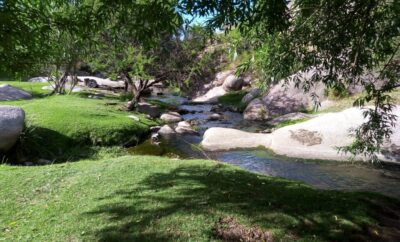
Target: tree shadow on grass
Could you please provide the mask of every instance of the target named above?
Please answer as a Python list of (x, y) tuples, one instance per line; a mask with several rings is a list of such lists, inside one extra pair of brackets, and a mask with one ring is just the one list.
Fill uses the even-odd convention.
[(4, 161), (11, 164), (25, 164), (25, 162), (36, 164), (37, 160), (42, 159), (48, 160), (52, 163), (59, 163), (69, 161), (74, 161), (92, 157), (96, 152), (95, 148), (77, 141), (59, 132), (46, 128), (34, 126), (31, 126), (26, 128), (14, 147), (8, 152), (4, 154), (0, 154), (0, 157), (4, 157)]
[[(204, 166), (183, 165), (166, 173), (154, 173), (143, 180), (138, 184), (133, 184), (131, 189), (120, 190), (98, 199), (104, 204), (92, 211), (84, 214), (86, 216), (107, 217), (107, 226), (87, 235), (93, 236), (100, 241), (159, 241), (194, 240), (209, 240), (213, 238), (212, 227), (219, 217), (232, 216), (249, 226), (254, 224), (264, 229), (277, 231), (276, 236), (281, 238), (285, 241), (300, 238), (336, 241), (382, 239), (383, 234), (375, 235), (369, 231), (380, 230), (378, 226), (372, 225), (378, 220), (379, 210), (384, 206), (393, 206), (400, 211), (400, 203), (396, 200), (377, 195), (365, 193), (349, 193), (330, 191), (315, 190), (301, 183), (258, 175), (241, 170), (219, 165), (213, 168)], [(372, 202), (380, 204), (379, 206), (372, 206)]]

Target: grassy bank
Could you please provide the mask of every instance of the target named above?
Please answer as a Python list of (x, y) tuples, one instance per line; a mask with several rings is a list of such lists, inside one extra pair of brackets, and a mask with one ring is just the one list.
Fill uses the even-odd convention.
[[(141, 119), (137, 121), (127, 116), (132, 114), (122, 110), (122, 103), (115, 98), (94, 99), (88, 98), (89, 94), (81, 93), (72, 95), (50, 96), (28, 100), (10, 101), (6, 101), (0, 102), (0, 105), (13, 105), (22, 107), (25, 111), (26, 115), (26, 123), (27, 127), (17, 149), (22, 149), (23, 153), (41, 158), (63, 160), (89, 157), (99, 149), (94, 146), (100, 147), (103, 146), (120, 146), (130, 144), (136, 144), (147, 132), (150, 125), (156, 124), (140, 114), (133, 114)], [(28, 91), (37, 90), (33, 92), (39, 93), (40, 87), (43, 83), (27, 83), (9, 82), (11, 85), (20, 87)]]
[(249, 173), (241, 169), (211, 161), (197, 160), (173, 160), (159, 157), (141, 156), (129, 156), (112, 159), (69, 163), (40, 167), (22, 167), (0, 166), (0, 202), (0, 241), (198, 241), (214, 240), (213, 227), (219, 218), (232, 217), (239, 223), (248, 228), (255, 226), (272, 233), (275, 240), (323, 241), (330, 240), (337, 241), (368, 238), (374, 240), (384, 239), (391, 230), (387, 227), (380, 226), (382, 217), (386, 214), (390, 217), (395, 210), (399, 211), (400, 203), (377, 195), (315, 190), (301, 183)]

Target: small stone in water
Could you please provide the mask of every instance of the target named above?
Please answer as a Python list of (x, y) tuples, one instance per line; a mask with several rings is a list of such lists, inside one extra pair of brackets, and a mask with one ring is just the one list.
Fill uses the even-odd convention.
[(222, 115), (217, 113), (212, 113), (214, 114), (210, 115), (208, 119), (211, 120), (215, 120), (213, 121), (218, 120), (224, 119), (223, 118), (223, 116)]

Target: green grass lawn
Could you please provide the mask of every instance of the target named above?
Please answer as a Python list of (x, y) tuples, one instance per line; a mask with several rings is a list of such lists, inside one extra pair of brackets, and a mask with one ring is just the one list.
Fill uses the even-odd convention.
[[(8, 101), (1, 101), (0, 105), (13, 105), (22, 107), (26, 113), (26, 122), (27, 128), (21, 140), (22, 143), (17, 147), (22, 148), (24, 153), (42, 158), (63, 160), (87, 157), (96, 152), (95, 146), (111, 146), (134, 145), (148, 132), (149, 126), (154, 125), (156, 123), (147, 119), (142, 115), (137, 113), (133, 114), (140, 118), (140, 122), (128, 117), (131, 113), (122, 110), (122, 103), (117, 98), (93, 99), (87, 98), (88, 94), (74, 94), (72, 95), (50, 96), (42, 98), (35, 98), (30, 100)], [(37, 90), (43, 83), (33, 83), (7, 82), (14, 86), (20, 87), (26, 90)], [(107, 105), (112, 102), (113, 105)]]
[(272, 233), (276, 241), (325, 241), (329, 240), (338, 241), (365, 238), (376, 240), (384, 238), (386, 229), (378, 225), (382, 214), (400, 206), (400, 202), (377, 195), (316, 190), (301, 183), (250, 173), (241, 169), (211, 161), (199, 160), (173, 160), (166, 158), (146, 156), (127, 156), (105, 160), (84, 161), (46, 166), (26, 167), (0, 166), (0, 241), (204, 241), (215, 240), (211, 229), (220, 217), (232, 217), (248, 228), (254, 225)]

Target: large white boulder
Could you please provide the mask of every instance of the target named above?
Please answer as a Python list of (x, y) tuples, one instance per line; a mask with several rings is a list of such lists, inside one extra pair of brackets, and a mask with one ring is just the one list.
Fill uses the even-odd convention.
[[(80, 88), (82, 87), (74, 86), (72, 90), (73, 93), (80, 92), (84, 89)], [(43, 88), (42, 86), (42, 90), (50, 90), (50, 91), (54, 90), (54, 86), (44, 86)], [(68, 92), (71, 90), (72, 86), (70, 84), (66, 84), (65, 87), (65, 91)]]
[(338, 113), (330, 113), (324, 114), (305, 122), (284, 127), (273, 132), (273, 141), (270, 148), (278, 154), (309, 159), (341, 160), (345, 160), (349, 158), (349, 156), (342, 153), (338, 153), (337, 147), (348, 145), (354, 140), (350, 135), (350, 129), (355, 128), (362, 124), (364, 121), (361, 110), (356, 108), (352, 108)]
[(227, 150), (239, 148), (255, 148), (260, 146), (269, 147), (271, 144), (271, 137), (267, 135), (263, 134), (251, 133), (238, 130), (234, 129), (226, 128), (214, 127), (209, 129), (205, 131), (201, 145), (205, 150), (212, 151)]
[(27, 81), (30, 82), (38, 82), (43, 83), (51, 81), (52, 79), (48, 77), (34, 77), (32, 78), (31, 78)]
[(5, 85), (0, 85), (0, 101), (15, 100), (24, 99), (28, 99), (32, 98), (32, 95), (29, 93), (23, 90), (19, 89), (7, 84), (3, 84)]
[(232, 74), (229, 74), (224, 81), (223, 86), (223, 88), (227, 91), (234, 91), (241, 90), (244, 83), (242, 78), (236, 76)]
[(193, 99), (193, 102), (202, 103), (216, 103), (218, 102), (218, 98), (226, 94), (227, 92), (222, 86), (218, 86), (211, 89), (205, 94), (196, 98)]
[[(350, 130), (359, 126), (366, 121), (363, 116), (363, 110), (356, 108), (351, 108), (337, 113), (331, 113), (323, 114), (304, 122), (288, 126), (278, 129), (270, 134), (249, 133), (233, 129), (219, 128), (211, 128), (205, 132), (202, 143), (203, 147), (207, 150), (222, 150), (238, 148), (245, 148), (261, 146), (272, 149), (277, 154), (300, 158), (311, 159), (334, 160), (347, 160), (351, 158), (350, 154), (339, 153), (337, 148), (352, 144), (353, 138), (350, 134)], [(391, 140), (386, 143), (384, 149), (387, 150), (384, 154), (378, 154), (379, 158), (385, 161), (400, 162), (400, 119), (398, 119), (392, 135)], [(400, 108), (399, 106), (394, 109), (394, 114), (400, 117)], [(356, 157), (357, 160), (362, 160), (364, 157)]]
[[(358, 108), (351, 108), (337, 113), (330, 113), (324, 114), (304, 122), (281, 128), (272, 133), (273, 137), (273, 141), (270, 148), (276, 153), (293, 157), (298, 157), (310, 159), (339, 160), (346, 160), (351, 157), (349, 154), (339, 153), (337, 148), (352, 144), (354, 139), (351, 135), (351, 130), (358, 127), (363, 123), (367, 121), (363, 116), (363, 110)], [(386, 144), (386, 149), (390, 148), (392, 153), (385, 156), (379, 155), (382, 160), (389, 161), (400, 161), (400, 155), (396, 159), (396, 154), (400, 149), (400, 120), (398, 120), (396, 126), (393, 130), (391, 141)], [(400, 107), (396, 107), (393, 113), (400, 117)], [(363, 157), (356, 157), (357, 159), (362, 161)]]
[(126, 84), (122, 81), (114, 81), (110, 79), (106, 78), (101, 78), (93, 76), (77, 76), (78, 80), (85, 83), (89, 86), (91, 87), (95, 87), (102, 86), (116, 88), (123, 88), (125, 85)]
[(215, 78), (213, 82), (211, 83), (214, 85), (218, 85), (218, 86), (223, 84), (226, 78), (234, 72), (233, 70), (226, 70), (224, 71), (218, 72), (215, 76)]
[(12, 106), (0, 105), (0, 152), (5, 152), (12, 148), (17, 141), (20, 135), (24, 128), (25, 113), (22, 108)]

